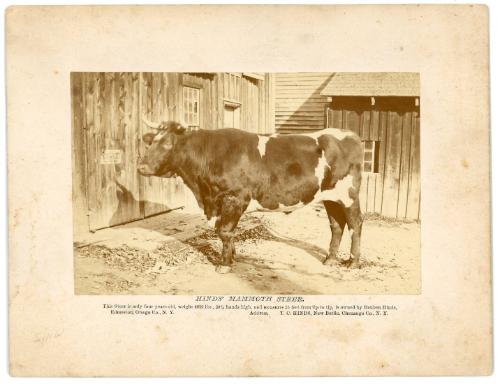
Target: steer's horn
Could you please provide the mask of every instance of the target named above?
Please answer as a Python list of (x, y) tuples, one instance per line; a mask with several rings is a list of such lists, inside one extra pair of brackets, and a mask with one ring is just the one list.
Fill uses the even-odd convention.
[(149, 127), (153, 129), (159, 130), (161, 126), (161, 123), (155, 123), (148, 120), (144, 117), (142, 117), (142, 119), (143, 123), (147, 125)]

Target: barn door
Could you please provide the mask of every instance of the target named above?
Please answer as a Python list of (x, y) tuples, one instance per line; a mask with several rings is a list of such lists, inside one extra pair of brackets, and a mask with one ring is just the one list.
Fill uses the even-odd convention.
[(87, 178), (89, 218), (89, 230), (95, 230), (141, 218), (139, 178), (136, 169), (136, 160), (138, 136), (138, 132), (136, 128), (138, 119), (138, 104), (133, 96), (138, 94), (138, 75), (134, 73), (85, 73), (83, 77), (83, 92), (85, 109), (84, 124), (87, 134)]
[(86, 166), (89, 227), (91, 231), (129, 222), (183, 206), (186, 200), (186, 193), (182, 180), (140, 176), (137, 172), (139, 155), (145, 151), (142, 135), (150, 130), (142, 122), (141, 115), (153, 121), (178, 119), (179, 89), (178, 75), (162, 73), (84, 73), (82, 90), (85, 107), (84, 126), (86, 130), (86, 142), (87, 162)]
[[(152, 121), (179, 120), (181, 110), (178, 105), (182, 105), (182, 100), (183, 92), (178, 89), (182, 86), (179, 80), (179, 75), (174, 73), (141, 73), (140, 110), (141, 115)], [(145, 217), (168, 211), (185, 205), (185, 188), (181, 178), (172, 178), (148, 177), (139, 176), (141, 181), (141, 192)], [(150, 130), (141, 120), (140, 125), (141, 136)], [(141, 151), (145, 150), (144, 144), (141, 139), (140, 146)]]

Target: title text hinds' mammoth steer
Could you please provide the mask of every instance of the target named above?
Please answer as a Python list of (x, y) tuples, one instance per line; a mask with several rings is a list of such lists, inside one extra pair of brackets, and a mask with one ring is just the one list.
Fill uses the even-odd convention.
[[(243, 212), (253, 210), (278, 210), (289, 212), (311, 202), (323, 201), (330, 223), (332, 234), (329, 252), (324, 264), (342, 263), (352, 267), (359, 266), (362, 219), (359, 202), (363, 153), (361, 141), (357, 135), (349, 131), (337, 129), (326, 129), (310, 134), (302, 134), (271, 136), (262, 136), (236, 129), (201, 130), (188, 132), (177, 122), (170, 121), (157, 124), (145, 121), (155, 132), (144, 135), (143, 139), (148, 147), (138, 169), (139, 173), (146, 176), (171, 177), (178, 174), (194, 194), (207, 219), (215, 221), (215, 229), (223, 244), (222, 263), (215, 269), (219, 272), (228, 272), (235, 253), (233, 238), (235, 229)], [(351, 235), (351, 255), (348, 261), (340, 261), (336, 257), (346, 223)]]

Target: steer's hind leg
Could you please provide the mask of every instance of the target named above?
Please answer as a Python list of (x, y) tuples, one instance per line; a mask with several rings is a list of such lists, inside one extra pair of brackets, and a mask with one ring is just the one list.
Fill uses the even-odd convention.
[(345, 226), (346, 220), (344, 209), (341, 205), (335, 202), (326, 200), (323, 203), (325, 207), (330, 223), (331, 231), (332, 235), (328, 255), (324, 262), (325, 265), (329, 265), (338, 264), (342, 260), (337, 259), (337, 255), (340, 244)]
[(216, 223), (216, 231), (221, 240), (223, 245), (222, 254), (222, 263), (216, 267), (216, 271), (220, 273), (225, 273), (230, 272), (235, 250), (233, 236), (234, 238), (234, 230), (238, 223), (242, 213), (242, 210), (240, 202), (236, 197), (230, 196), (224, 198), (222, 204), (220, 212), (220, 216)]
[(351, 244), (350, 259), (347, 264), (351, 267), (355, 268), (359, 267), (360, 249), (361, 234), (363, 221), (362, 214), (360, 209), (359, 198), (356, 198), (351, 206), (345, 209), (345, 214), (349, 230), (351, 237)]

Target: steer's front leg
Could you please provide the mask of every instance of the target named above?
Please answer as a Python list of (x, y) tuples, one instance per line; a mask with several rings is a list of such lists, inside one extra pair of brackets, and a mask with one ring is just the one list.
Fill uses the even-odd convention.
[(240, 203), (239, 199), (233, 196), (226, 196), (223, 200), (220, 212), (220, 215), (216, 223), (216, 231), (221, 240), (223, 245), (222, 254), (222, 263), (216, 267), (216, 271), (220, 273), (226, 273), (230, 272), (233, 259), (235, 253), (234, 240), (234, 230), (238, 223), (242, 213), (241, 203)]

